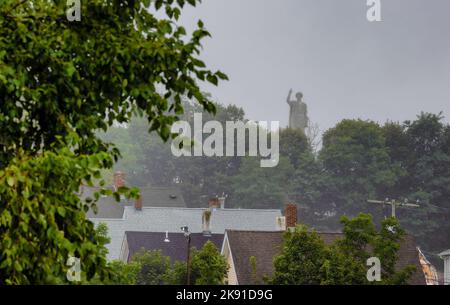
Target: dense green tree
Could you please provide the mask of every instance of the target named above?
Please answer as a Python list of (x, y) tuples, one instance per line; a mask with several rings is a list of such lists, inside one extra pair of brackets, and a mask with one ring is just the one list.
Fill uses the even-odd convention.
[(194, 250), (192, 256), (191, 268), (192, 282), (196, 285), (215, 285), (224, 284), (225, 278), (227, 274), (228, 264), (226, 260), (220, 253), (220, 252), (212, 242), (209, 241), (204, 244), (202, 248), (198, 250)]
[(312, 151), (307, 138), (302, 130), (288, 128), (280, 130), (280, 156), (289, 158), (291, 165), (296, 169), (301, 165), (302, 159), (301, 161), (302, 156), (306, 153), (312, 153)]
[(335, 202), (342, 211), (352, 214), (356, 214), (364, 208), (366, 200), (377, 196), (381, 190), (394, 185), (397, 181), (400, 170), (399, 167), (392, 164), (381, 127), (377, 123), (359, 120), (343, 120), (333, 128), (325, 132), (323, 139), (323, 146), (319, 156), (323, 164), (325, 171), (330, 175), (335, 192), (331, 194), (330, 202)]
[[(450, 236), (450, 228), (448, 220), (450, 215), (450, 207), (449, 203), (450, 193), (450, 154), (449, 125), (444, 124), (442, 114), (421, 113), (416, 120), (406, 122), (402, 125), (403, 133), (396, 138), (403, 138), (399, 145), (404, 152), (400, 158), (393, 156), (406, 172), (389, 193), (398, 194), (398, 197), (408, 199), (412, 201), (420, 200), (420, 208), (412, 210), (398, 211), (404, 226), (415, 234), (422, 246), (434, 252), (440, 251)], [(390, 145), (391, 152), (396, 144)]]
[[(201, 249), (192, 248), (190, 268), (190, 281), (191, 285), (217, 285), (224, 284), (228, 268), (228, 264), (225, 258), (220, 253), (220, 252), (212, 242), (209, 241), (205, 243)], [(169, 284), (186, 284), (187, 275), (186, 274), (187, 270), (185, 262), (176, 262), (173, 267), (170, 277)]]
[(115, 261), (108, 262), (108, 266), (111, 270), (112, 274), (108, 279), (101, 280), (97, 277), (95, 277), (91, 280), (86, 283), (92, 285), (135, 285), (141, 266), (139, 263), (135, 262), (126, 263), (122, 261), (118, 260), (113, 260)]
[(328, 256), (328, 251), (323, 241), (316, 232), (309, 232), (306, 226), (297, 226), (294, 231), (286, 231), (284, 238), (284, 243), (281, 254), (274, 258), (274, 265), (275, 271), (273, 277), (270, 282), (277, 285), (301, 285), (320, 284), (322, 276), (320, 270), (324, 262)]
[(320, 160), (319, 160), (310, 152), (304, 152), (299, 158), (299, 164), (297, 169), (293, 173), (290, 183), (291, 187), (289, 197), (291, 201), (297, 203), (301, 209), (301, 220), (305, 223), (314, 223), (316, 228), (321, 227), (320, 220), (323, 219), (328, 222), (328, 213), (333, 213), (335, 209), (334, 205), (330, 200), (336, 192), (333, 184), (333, 180), (328, 173), (324, 170)]
[(162, 251), (158, 250), (147, 251), (142, 249), (132, 257), (132, 262), (139, 264), (139, 271), (136, 276), (136, 284), (141, 285), (161, 285), (166, 283), (169, 275), (171, 266), (170, 257), (162, 255)]
[[(273, 284), (313, 284), (318, 285), (391, 284), (395, 285), (406, 284), (414, 271), (415, 266), (407, 266), (399, 271), (395, 267), (398, 257), (398, 251), (405, 232), (400, 227), (397, 220), (390, 218), (383, 221), (380, 231), (376, 230), (370, 215), (366, 214), (361, 214), (353, 219), (343, 217), (341, 221), (343, 228), (343, 236), (330, 245), (326, 245), (319, 235), (314, 231), (308, 231), (307, 226), (299, 226), (293, 231), (285, 233), (284, 242), (281, 252), (274, 260), (275, 273), (270, 281)], [(369, 282), (366, 276), (368, 268), (365, 263), (369, 257), (377, 257), (381, 263), (381, 282)]]
[[(206, 205), (207, 197), (219, 194), (232, 192), (226, 178), (237, 173), (242, 157), (209, 157), (205, 156), (193, 157), (184, 156), (174, 157), (171, 151), (171, 142), (164, 142), (156, 135), (148, 135), (148, 124), (145, 118), (133, 117), (131, 123), (124, 126), (115, 126), (100, 136), (106, 141), (113, 141), (122, 152), (127, 155), (116, 164), (115, 169), (123, 171), (127, 174), (127, 181), (130, 185), (142, 187), (149, 186), (162, 186), (175, 185), (181, 188), (184, 197), (189, 206), (194, 207)], [(244, 120), (244, 113), (242, 109), (232, 105), (225, 106), (220, 104), (216, 104), (216, 117), (212, 116), (193, 103), (183, 99), (183, 105), (185, 112), (180, 118), (187, 121), (193, 126), (193, 116), (195, 112), (203, 114), (203, 122), (214, 119), (225, 124), (226, 121), (237, 121)]]
[(230, 180), (233, 191), (233, 198), (234, 206), (241, 208), (282, 208), (288, 200), (288, 194), (290, 190), (291, 180), (294, 170), (288, 158), (280, 157), (279, 163), (276, 167), (268, 168), (261, 167), (258, 158), (247, 157), (243, 161), (238, 174), (230, 178)]
[[(65, 281), (66, 261), (69, 255), (77, 255), (88, 280), (97, 273), (104, 277), (108, 276), (105, 257), (100, 238), (84, 215), (91, 202), (81, 202), (76, 193), (81, 184), (93, 185), (95, 179), (101, 179), (101, 169), (111, 168), (120, 153), (113, 145), (101, 140), (96, 133), (98, 129), (105, 130), (114, 124), (128, 122), (133, 113), (145, 114), (151, 131), (156, 131), (164, 140), (169, 138), (171, 125), (183, 111), (181, 96), (185, 95), (195, 101), (207, 111), (214, 112), (215, 108), (210, 99), (199, 90), (199, 82), (204, 81), (217, 85), (220, 79), (227, 79), (223, 73), (209, 71), (198, 57), (201, 49), (201, 41), (209, 35), (202, 23), (190, 34), (176, 23), (185, 4), (197, 5), (197, 0), (169, 0), (147, 1), (94, 0), (83, 2), (81, 8), (82, 22), (69, 22), (66, 17), (67, 3), (63, 0), (44, 0), (28, 1), (11, 0), (0, 2), (0, 67), (0, 197), (0, 283), (52, 283)], [(136, 192), (127, 193), (136, 197)]]
[[(108, 278), (103, 280), (96, 276), (93, 280), (86, 282), (90, 284), (125, 285), (181, 285), (186, 284), (186, 262), (177, 261), (171, 264), (170, 257), (163, 255), (160, 250), (154, 250), (150, 251), (142, 249), (134, 255), (129, 263), (125, 263), (121, 261), (113, 261), (108, 263), (108, 267), (112, 270), (112, 275)], [(191, 285), (214, 285), (223, 284), (228, 270), (228, 265), (225, 259), (213, 243), (208, 241), (199, 251), (194, 246), (191, 250), (191, 261), (190, 265), (191, 271)]]
[(88, 156), (77, 156), (67, 148), (53, 152), (45, 151), (42, 155), (31, 157), (19, 149), (15, 158), (10, 160), (8, 166), (0, 170), (0, 196), (1, 200), (0, 217), (0, 284), (66, 283), (67, 259), (71, 256), (82, 258), (83, 277), (89, 278), (97, 273), (101, 278), (107, 276), (105, 239), (95, 230), (94, 226), (86, 217), (85, 213), (91, 204), (81, 202), (77, 194), (80, 184), (88, 177), (99, 177), (102, 162), (113, 162), (106, 152)]

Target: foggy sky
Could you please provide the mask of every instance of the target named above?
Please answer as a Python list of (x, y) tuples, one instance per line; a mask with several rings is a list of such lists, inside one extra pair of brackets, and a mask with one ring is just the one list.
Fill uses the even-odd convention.
[(253, 120), (279, 120), (282, 126), (287, 126), (289, 108), (285, 101), (289, 88), (304, 92), (304, 101), (308, 104), (310, 120), (318, 124), (323, 132), (344, 118), (355, 118), (370, 119), (383, 123), (387, 120), (402, 121), (415, 118), (420, 111), (435, 112), (443, 111), (448, 123), (450, 115), (450, 0), (382, 0), (382, 22), (369, 23), (366, 18), (367, 7), (366, 0), (203, 0), (202, 4), (196, 8), (185, 10), (182, 23), (191, 29), (198, 19), (202, 19), (213, 37), (205, 41), (202, 57), (210, 68), (219, 69), (228, 74), (230, 81), (221, 83), (219, 87), (204, 87), (220, 102), (226, 104), (232, 103), (243, 107), (248, 117)]

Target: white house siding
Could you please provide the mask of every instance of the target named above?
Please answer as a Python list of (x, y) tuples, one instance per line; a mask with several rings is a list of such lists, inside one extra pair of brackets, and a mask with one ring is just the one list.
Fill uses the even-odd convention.
[(450, 285), (450, 255), (444, 258), (444, 281), (445, 285)]

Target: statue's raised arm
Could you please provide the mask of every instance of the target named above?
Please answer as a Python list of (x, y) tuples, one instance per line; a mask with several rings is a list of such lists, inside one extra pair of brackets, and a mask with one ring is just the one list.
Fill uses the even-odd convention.
[(293, 91), (294, 90), (290, 89), (287, 97), (287, 103), (290, 104), (291, 100), (291, 96)]

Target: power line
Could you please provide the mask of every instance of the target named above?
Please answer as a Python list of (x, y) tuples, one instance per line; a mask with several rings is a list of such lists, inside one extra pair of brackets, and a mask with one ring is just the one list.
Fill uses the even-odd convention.
[(434, 205), (434, 204), (429, 203), (426, 205), (428, 205), (435, 208), (443, 210), (448, 211), (450, 212), (450, 208), (442, 207)]

